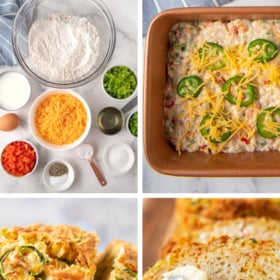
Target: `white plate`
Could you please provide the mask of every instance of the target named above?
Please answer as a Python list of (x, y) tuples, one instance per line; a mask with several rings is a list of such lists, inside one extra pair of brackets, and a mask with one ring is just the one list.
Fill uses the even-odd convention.
[[(54, 192), (58, 192), (63, 191), (69, 188), (72, 184), (74, 180), (75, 174), (74, 175), (74, 170), (71, 164), (66, 161), (61, 159), (56, 159), (58, 160), (53, 160), (48, 163), (45, 167), (43, 171), (43, 180), (45, 187), (49, 190)], [(54, 164), (55, 163), (61, 163), (67, 166), (68, 170), (68, 171), (67, 175), (65, 175), (58, 177), (50, 176), (49, 174), (49, 170), (52, 164)]]
[(119, 174), (122, 174), (127, 172), (131, 169), (133, 165), (135, 160), (135, 156), (133, 151), (131, 147), (124, 143), (119, 143), (109, 146), (105, 151), (104, 156), (104, 160), (106, 164), (112, 172)]

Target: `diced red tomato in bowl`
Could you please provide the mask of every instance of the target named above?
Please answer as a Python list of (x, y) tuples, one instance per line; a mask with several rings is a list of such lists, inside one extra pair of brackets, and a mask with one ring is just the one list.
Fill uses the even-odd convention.
[(17, 140), (19, 141), (14, 141), (5, 146), (1, 154), (1, 163), (4, 170), (9, 174), (16, 177), (22, 177), (27, 175), (33, 172), (37, 166), (38, 158), (38, 154), (36, 149), (31, 143), (21, 140)]

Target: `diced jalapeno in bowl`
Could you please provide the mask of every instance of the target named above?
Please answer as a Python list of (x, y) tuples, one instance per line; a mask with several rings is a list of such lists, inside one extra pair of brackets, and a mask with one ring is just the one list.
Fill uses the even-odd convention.
[(115, 66), (109, 69), (105, 74), (103, 78), (103, 85), (104, 89), (109, 96), (115, 99), (120, 100), (125, 99), (129, 97), (134, 93), (137, 86), (137, 78), (134, 72), (128, 67), (123, 65), (118, 65), (120, 66)]
[(128, 116), (127, 121), (127, 128), (129, 132), (132, 136), (137, 137), (138, 135), (138, 113), (139, 112), (135, 111), (133, 112)]

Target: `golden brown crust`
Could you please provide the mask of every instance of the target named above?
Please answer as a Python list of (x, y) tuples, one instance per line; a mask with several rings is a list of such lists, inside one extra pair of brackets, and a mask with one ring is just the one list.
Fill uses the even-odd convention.
[(55, 280), (65, 279), (66, 280), (79, 280), (88, 279), (92, 279), (92, 275), (91, 277), (90, 273), (84, 273), (86, 272), (78, 268), (70, 268), (72, 269), (67, 268), (59, 271), (49, 270), (47, 273), (48, 276)]
[(226, 220), (241, 217), (255, 216), (258, 217), (270, 217), (276, 219), (280, 219), (280, 199), (264, 198), (257, 199), (253, 198), (242, 199), (234, 198), (218, 198), (214, 199), (200, 198), (180, 198), (176, 200), (175, 214), (178, 227), (177, 234), (179, 235), (183, 232), (185, 232), (200, 228), (207, 224), (210, 224), (218, 220)]
[[(99, 239), (95, 233), (89, 233), (77, 227), (65, 225), (50, 226), (50, 225), (35, 224), (27, 227), (16, 227), (1, 229), (0, 234), (0, 250), (1, 256), (10, 249), (17, 248), (16, 250), (22, 250), (22, 246), (32, 246), (44, 256), (45, 261), (43, 270), (47, 278), (51, 276), (51, 279), (92, 279), (96, 271), (97, 253), (97, 246)], [(25, 269), (21, 268), (19, 270), (23, 273)], [(16, 278), (21, 279), (19, 274)]]
[(211, 224), (205, 225), (203, 228), (186, 233), (169, 240), (162, 248), (161, 253), (161, 258), (163, 258), (169, 253), (173, 251), (176, 247), (180, 247), (188, 242), (206, 243), (213, 238), (216, 238), (223, 235), (226, 235), (234, 237), (247, 238), (253, 238), (257, 240), (272, 240), (277, 243), (280, 243), (280, 221), (269, 218), (247, 217), (242, 218), (238, 218), (229, 220), (221, 220)]
[(128, 242), (123, 241), (119, 240), (115, 240), (108, 245), (103, 253), (99, 255), (99, 260), (97, 266), (97, 270), (95, 280), (115, 280), (117, 279), (128, 280), (137, 279), (137, 250), (136, 246)]

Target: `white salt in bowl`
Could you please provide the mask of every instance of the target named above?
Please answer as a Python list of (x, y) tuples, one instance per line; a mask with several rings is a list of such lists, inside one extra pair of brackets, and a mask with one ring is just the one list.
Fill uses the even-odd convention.
[[(116, 35), (115, 32), (115, 26), (111, 14), (101, 1), (97, 0), (85, 0), (81, 1), (73, 0), (62, 1), (52, 0), (27, 0), (19, 10), (14, 21), (12, 38), (14, 52), (19, 63), (26, 72), (28, 74), (40, 83), (53, 88), (73, 88), (87, 83), (94, 79), (103, 71), (110, 60), (115, 46)], [(46, 70), (48, 67), (42, 70), (38, 68), (36, 61), (31, 60), (28, 41), (31, 27), (36, 21), (48, 18), (55, 14), (63, 14), (87, 19), (96, 29), (100, 40), (97, 58), (94, 64), (90, 69), (81, 75), (75, 74), (72, 78), (66, 77), (50, 77), (50, 72)], [(77, 64), (69, 59), (69, 65), (75, 65)], [(66, 68), (66, 71), (72, 70)]]
[(104, 153), (104, 161), (105, 163), (112, 173), (117, 174), (123, 174), (127, 172), (133, 167), (135, 160), (135, 156), (133, 151), (131, 147), (125, 143), (115, 143), (107, 148)]

